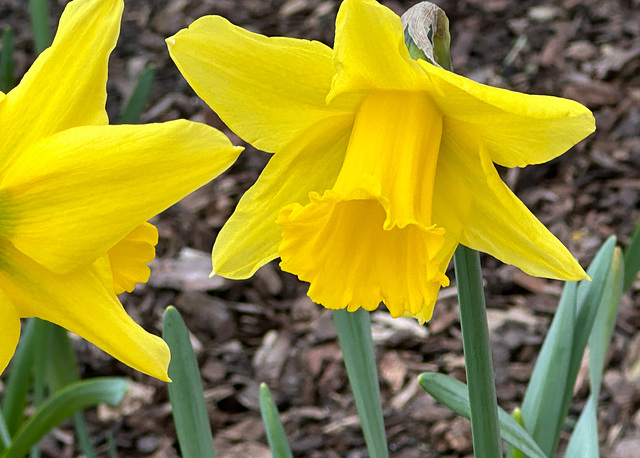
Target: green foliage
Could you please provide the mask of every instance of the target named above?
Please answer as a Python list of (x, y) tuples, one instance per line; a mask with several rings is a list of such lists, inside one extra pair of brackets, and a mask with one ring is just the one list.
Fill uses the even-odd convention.
[(11, 439), (4, 416), (0, 410), (0, 450), (3, 450), (11, 445)]
[(0, 52), (0, 91), (5, 93), (9, 91), (13, 88), (14, 84), (13, 74), (15, 66), (14, 56), (13, 34), (11, 27), (7, 26), (3, 29), (1, 43), (2, 41), (2, 48)]
[(523, 402), (522, 413), (526, 427), (546, 455), (551, 457), (555, 452), (573, 394), (573, 389), (584, 351), (601, 304), (608, 301), (604, 298), (605, 286), (610, 272), (616, 239), (612, 236), (603, 245), (595, 257), (587, 272), (593, 281), (581, 281), (578, 286), (573, 282), (567, 282), (556, 313), (535, 365), (533, 373)]
[(118, 455), (116, 445), (111, 431), (107, 431), (106, 437), (106, 441), (108, 450), (108, 457), (111, 458), (118, 458)]
[[(33, 394), (35, 406), (42, 405), (48, 392), (55, 396), (64, 388), (78, 381), (79, 377), (75, 355), (68, 336), (67, 331), (54, 324), (33, 317), (28, 322), (10, 367), (2, 405), (2, 412), (6, 428), (7, 438), (10, 442), (20, 428), (24, 427), (24, 410), (27, 405), (33, 382), (36, 387)], [(77, 437), (84, 455), (88, 458), (96, 456), (86, 424), (81, 412), (74, 412), (73, 417)], [(38, 457), (39, 453), (34, 442), (30, 455)], [(0, 452), (6, 447), (6, 440), (1, 440)], [(0, 423), (0, 436), (2, 436), (2, 427)], [(56, 425), (51, 423), (50, 429)]]
[(34, 39), (36, 54), (39, 54), (52, 44), (52, 36), (49, 21), (49, 9), (48, 0), (29, 0), (29, 10), (31, 21)]
[(630, 287), (640, 270), (640, 220), (635, 229), (631, 240), (624, 253), (624, 262), (625, 270), (623, 287), (625, 291)]
[(198, 364), (190, 342), (189, 333), (183, 320), (178, 311), (171, 306), (166, 309), (164, 316), (163, 337), (171, 349), (172, 358), (169, 367), (169, 377), (173, 380), (168, 386), (173, 416), (182, 455), (186, 457), (215, 457), (212, 433), (206, 406)]
[[(508, 445), (507, 448), (507, 455), (506, 453), (507, 458), (524, 458), (525, 456), (523, 452), (518, 448), (512, 445)], [(519, 425), (524, 428), (524, 420), (520, 408), (516, 407), (512, 413), (512, 416)], [(537, 443), (536, 446), (537, 448)]]
[(139, 77), (135, 88), (129, 99), (125, 108), (118, 119), (118, 124), (133, 124), (138, 122), (148, 98), (152, 85), (155, 72), (154, 68), (148, 65)]
[(579, 418), (570, 440), (565, 456), (567, 458), (599, 458), (599, 451), (597, 421), (597, 409), (607, 350), (609, 346), (618, 311), (621, 296), (623, 291), (624, 265), (620, 249), (616, 247), (613, 256), (612, 264), (607, 276), (601, 303), (599, 305), (594, 325), (589, 338), (589, 356), (590, 396)]
[(2, 410), (9, 435), (12, 436), (18, 429), (22, 423), (24, 415), (24, 411), (27, 404), (27, 397), (30, 389), (31, 377), (34, 355), (32, 343), (36, 337), (36, 329), (37, 321), (34, 317), (27, 321), (24, 332), (13, 357), (8, 371), (8, 377), (3, 395)]
[[(438, 401), (452, 410), (464, 418), (471, 419), (469, 391), (465, 384), (451, 377), (437, 373), (424, 373), (419, 376), (418, 380), (423, 389), (433, 396)], [(503, 440), (523, 451), (532, 457), (539, 458), (547, 458), (527, 432), (517, 421), (501, 408), (498, 408), (498, 414), (500, 430), (500, 435)], [(476, 453), (476, 456), (488, 456), (486, 455), (480, 455)]]
[(260, 386), (260, 404), (261, 414), (271, 452), (274, 458), (292, 458), (293, 455), (280, 420), (279, 412), (273, 400), (268, 387), (264, 382)]
[(370, 457), (375, 458), (388, 458), (388, 448), (381, 404), (380, 393), (371, 328), (369, 311), (361, 309), (351, 313), (344, 309), (333, 311), (333, 318), (337, 331), (340, 345), (363, 431)]
[[(49, 390), (54, 392), (79, 380), (80, 378), (75, 353), (66, 330), (52, 323), (46, 323), (46, 371)], [(82, 413), (78, 412), (73, 415), (75, 432), (81, 449), (85, 458), (95, 458), (96, 455), (88, 429)]]
[[(625, 270), (620, 249), (615, 247), (616, 240), (613, 236), (603, 244), (587, 272), (592, 281), (567, 282), (557, 310), (535, 366), (525, 397), (521, 413), (516, 411), (513, 418), (499, 408), (498, 413), (501, 437), (511, 445), (508, 449), (508, 457), (517, 458), (524, 456), (539, 457), (554, 456), (572, 397), (577, 374), (588, 341), (590, 349), (589, 358), (591, 394), (575, 427), (565, 457), (570, 458), (599, 458), (597, 422), (597, 405), (603, 374), (606, 354), (613, 330), (623, 289)], [(439, 401), (462, 416), (473, 420), (474, 393), (461, 382), (441, 374), (425, 373), (419, 377), (420, 384)], [(484, 451), (479, 453), (474, 439), (474, 451), (477, 456), (499, 456), (500, 452), (489, 454)], [(469, 301), (464, 292), (467, 286), (463, 286), (460, 299), (462, 304)], [(456, 259), (456, 276), (464, 272)], [(468, 377), (470, 360), (466, 358)], [(463, 338), (467, 328), (463, 325)]]
[(102, 377), (97, 379), (90, 379), (73, 383), (58, 391), (40, 405), (29, 419), (22, 425), (14, 436), (11, 445), (0, 454), (0, 458), (20, 458), (49, 431), (78, 411), (102, 403), (117, 405), (123, 398), (127, 390), (127, 383), (123, 379), (114, 377)]

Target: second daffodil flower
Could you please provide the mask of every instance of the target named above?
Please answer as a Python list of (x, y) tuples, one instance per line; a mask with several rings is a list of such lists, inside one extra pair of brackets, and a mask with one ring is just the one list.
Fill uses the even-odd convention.
[(149, 268), (144, 264), (154, 258), (157, 230), (145, 221), (219, 174), (236, 159), (241, 149), (233, 147), (221, 133), (207, 126), (186, 121), (178, 121), (161, 124), (109, 126), (105, 107), (108, 58), (117, 41), (123, 7), (123, 0), (74, 0), (65, 7), (53, 45), (38, 57), (18, 86), (7, 94), (0, 94), (0, 373), (14, 353), (20, 331), (20, 317), (37, 317), (53, 322), (85, 338), (133, 368), (168, 381), (169, 349), (162, 339), (146, 332), (128, 316), (116, 295), (149, 278)]
[(485, 86), (422, 61), (413, 60), (406, 49), (400, 17), (373, 0), (345, 0), (338, 11), (334, 49), (313, 41), (257, 35), (235, 26), (219, 16), (205, 16), (167, 40), (172, 58), (193, 88), (239, 136), (259, 149), (275, 153), (254, 186), (247, 192), (217, 238), (213, 251), (214, 273), (231, 278), (246, 278), (267, 262), (279, 256), (282, 268), (310, 283), (309, 297), (330, 309), (375, 309), (382, 300), (394, 317), (410, 314), (422, 321), (430, 319), (439, 288), (449, 283), (445, 271), (458, 243), (487, 253), (532, 275), (575, 281), (587, 276), (568, 250), (541, 224), (501, 180), (493, 163), (511, 167), (542, 163), (560, 155), (594, 130), (594, 119), (589, 110), (575, 102), (553, 97), (527, 95)]

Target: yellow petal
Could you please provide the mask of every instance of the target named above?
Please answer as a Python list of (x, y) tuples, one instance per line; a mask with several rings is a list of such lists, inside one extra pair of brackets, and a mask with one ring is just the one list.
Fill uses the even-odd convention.
[(595, 130), (595, 121), (591, 112), (585, 107), (574, 101), (556, 97), (525, 94), (487, 86), (439, 68), (420, 60), (420, 65), (428, 71), (433, 87), (431, 91), (434, 100), (444, 115), (469, 123), (482, 135), (488, 153), (492, 161), (507, 167), (522, 167), (526, 165), (544, 163), (562, 154)]
[(319, 42), (279, 37), (270, 38), (244, 30), (217, 16), (207, 16), (197, 20), (190, 26), (167, 40), (171, 56), (186, 79), (198, 94), (236, 134), (259, 149), (270, 152), (276, 152), (285, 144), (328, 117), (345, 115), (351, 111), (352, 102), (329, 106), (325, 102), (335, 70), (333, 66), (331, 49)]
[(334, 46), (336, 65), (338, 72), (333, 81), (333, 85), (328, 100), (342, 93), (369, 89), (392, 90), (417, 90), (429, 88), (429, 82), (420, 66), (410, 56), (404, 42), (404, 35), (400, 17), (387, 8), (372, 0), (344, 0), (337, 15), (335, 42)]
[(19, 316), (14, 306), (2, 290), (0, 290), (0, 375), (5, 370), (15, 351), (19, 338), (21, 325)]
[(283, 228), (282, 242), (279, 248), (282, 269), (295, 274), (302, 280), (310, 283), (308, 294), (310, 298), (328, 308), (354, 311), (361, 307), (367, 310), (375, 310), (381, 301), (385, 303), (392, 316), (419, 315), (429, 318), (440, 287), (449, 283), (441, 268), (438, 255), (445, 244), (443, 229), (412, 224), (404, 228), (382, 229), (386, 218), (384, 197), (367, 196), (365, 190), (350, 196), (342, 196), (332, 191), (326, 191), (322, 197), (315, 193), (310, 193), (311, 203), (303, 207), (296, 203), (284, 208), (277, 221)]
[(460, 237), (460, 243), (474, 249), (488, 253), (505, 263), (514, 265), (531, 275), (572, 281), (586, 278), (586, 274), (571, 254), (502, 182), (473, 125), (447, 119), (445, 123), (434, 193), (434, 222), (442, 226), (454, 236)]
[(2, 154), (0, 161), (0, 171), (6, 167), (20, 151), (47, 136), (72, 127), (87, 125), (100, 125), (109, 123), (105, 109), (108, 56), (115, 45), (118, 37), (123, 6), (122, 0), (74, 0), (67, 5), (60, 20), (58, 31), (51, 47), (40, 55), (15, 89), (9, 93), (0, 108), (1, 129), (4, 134), (0, 138), (0, 150)]
[(308, 195), (310, 191), (322, 192), (333, 185), (340, 170), (349, 138), (352, 118), (333, 118), (327, 120), (298, 141), (289, 143), (282, 151), (272, 157), (256, 183), (244, 194), (235, 211), (223, 227), (216, 239), (213, 250), (213, 268), (215, 273), (230, 278), (238, 279), (250, 277), (258, 268), (278, 256), (277, 248), (280, 241), (282, 228), (276, 224), (277, 217), (282, 208), (291, 203), (297, 202), (304, 205), (310, 201)]
[(7, 242), (3, 240), (0, 245), (3, 267), (0, 271), (0, 288), (12, 301), (20, 317), (37, 317), (57, 324), (88, 340), (124, 363), (139, 371), (165, 381), (169, 381), (167, 373), (170, 356), (169, 349), (163, 340), (156, 336), (149, 334), (129, 317), (115, 295), (108, 259), (105, 255), (92, 265), (69, 274), (63, 275), (54, 274), (26, 257)]
[(104, 254), (137, 226), (215, 177), (232, 164), (242, 149), (233, 147), (223, 134), (205, 125), (180, 120), (167, 123), (132, 126), (81, 127), (65, 131), (42, 141), (27, 150), (8, 169), (0, 186), (0, 201), (4, 216), (0, 229), (20, 251), (54, 272), (65, 273), (86, 265)]
[(145, 222), (133, 229), (128, 235), (109, 250), (108, 255), (113, 278), (115, 294), (119, 294), (126, 291), (131, 292), (135, 287), (136, 283), (143, 283), (147, 282), (150, 276), (150, 270), (147, 264), (153, 260), (155, 256), (155, 247), (158, 241), (158, 232), (155, 226), (149, 223)]

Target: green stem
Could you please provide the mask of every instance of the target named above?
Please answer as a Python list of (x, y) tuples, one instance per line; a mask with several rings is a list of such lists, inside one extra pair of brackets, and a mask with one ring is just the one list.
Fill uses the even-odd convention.
[(388, 448), (381, 404), (380, 393), (370, 321), (370, 315), (368, 311), (361, 309), (350, 313), (346, 310), (333, 310), (333, 316), (347, 372), (353, 393), (370, 458), (388, 458)]
[(454, 261), (460, 308), (460, 315), (468, 388), (469, 392), (473, 442), (475, 456), (489, 458), (502, 456), (495, 383), (489, 338), (486, 308), (479, 257), (478, 253), (460, 244), (454, 256)]
[[(37, 408), (45, 401), (46, 377), (46, 352), (47, 348), (46, 343), (47, 326), (49, 323), (39, 318), (34, 318), (36, 328), (34, 341), (32, 342), (34, 354), (33, 366), (34, 382), (33, 404)], [(29, 458), (40, 458), (41, 454), (39, 444), (35, 443), (30, 450)]]

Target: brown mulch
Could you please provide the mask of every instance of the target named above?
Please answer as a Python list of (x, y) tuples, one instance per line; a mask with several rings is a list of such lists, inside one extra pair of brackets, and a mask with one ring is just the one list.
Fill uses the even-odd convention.
[[(123, 300), (130, 314), (150, 331), (160, 334), (163, 309), (173, 303), (182, 313), (193, 334), (219, 457), (270, 457), (259, 415), (258, 383), (268, 381), (281, 411), (284, 425), (296, 457), (367, 457), (330, 313), (305, 297), (306, 286), (271, 262), (248, 281), (208, 280), (210, 252), (217, 233), (244, 191), (254, 182), (269, 156), (250, 147), (227, 173), (154, 219), (161, 238), (151, 280)], [(504, 172), (505, 181), (586, 267), (602, 242), (613, 233), (624, 247), (640, 214), (640, 2), (636, 0), (558, 0), (554, 1), (454, 0), (437, 2), (447, 13), (451, 23), (453, 65), (456, 72), (484, 83), (530, 93), (554, 95), (576, 99), (594, 111), (598, 132), (563, 156), (547, 164)], [(145, 64), (154, 64), (157, 78), (142, 121), (157, 122), (182, 117), (211, 124), (229, 134), (234, 144), (243, 144), (190, 89), (170, 60), (163, 40), (204, 14), (219, 14), (244, 27), (265, 34), (309, 38), (331, 44), (338, 0), (129, 0), (126, 5), (120, 41), (111, 59), (108, 111), (114, 120)], [(390, 449), (394, 457), (458, 457), (472, 454), (470, 424), (436, 403), (417, 386), (416, 375), (424, 371), (438, 371), (464, 380), (464, 363), (454, 286), (443, 290), (431, 322), (422, 327), (409, 320), (391, 320), (383, 308), (371, 314)], [(509, 410), (521, 403), (527, 381), (562, 288), (561, 282), (532, 278), (487, 256), (483, 258), (498, 398), (502, 407)], [(121, 457), (171, 457), (179, 455), (165, 384), (136, 373), (84, 341), (76, 340), (83, 376), (124, 375), (136, 383), (120, 409), (102, 408), (85, 413), (99, 450), (106, 454), (105, 435), (112, 432)], [(624, 296), (607, 361), (598, 420), (603, 457), (633, 457), (640, 446), (640, 338), (639, 283)], [(17, 75), (21, 75), (34, 59), (25, 0), (3, 0), (0, 4), (0, 24), (11, 24), (16, 34)], [(79, 454), (67, 423), (44, 441), (45, 456), (68, 457)], [(586, 368), (580, 372), (569, 424), (575, 420), (589, 392)], [(384, 3), (400, 15), (415, 2), (391, 1)], [(65, 1), (52, 2), (52, 13), (58, 17)], [(172, 265), (171, 275), (164, 274), (167, 263)]]

